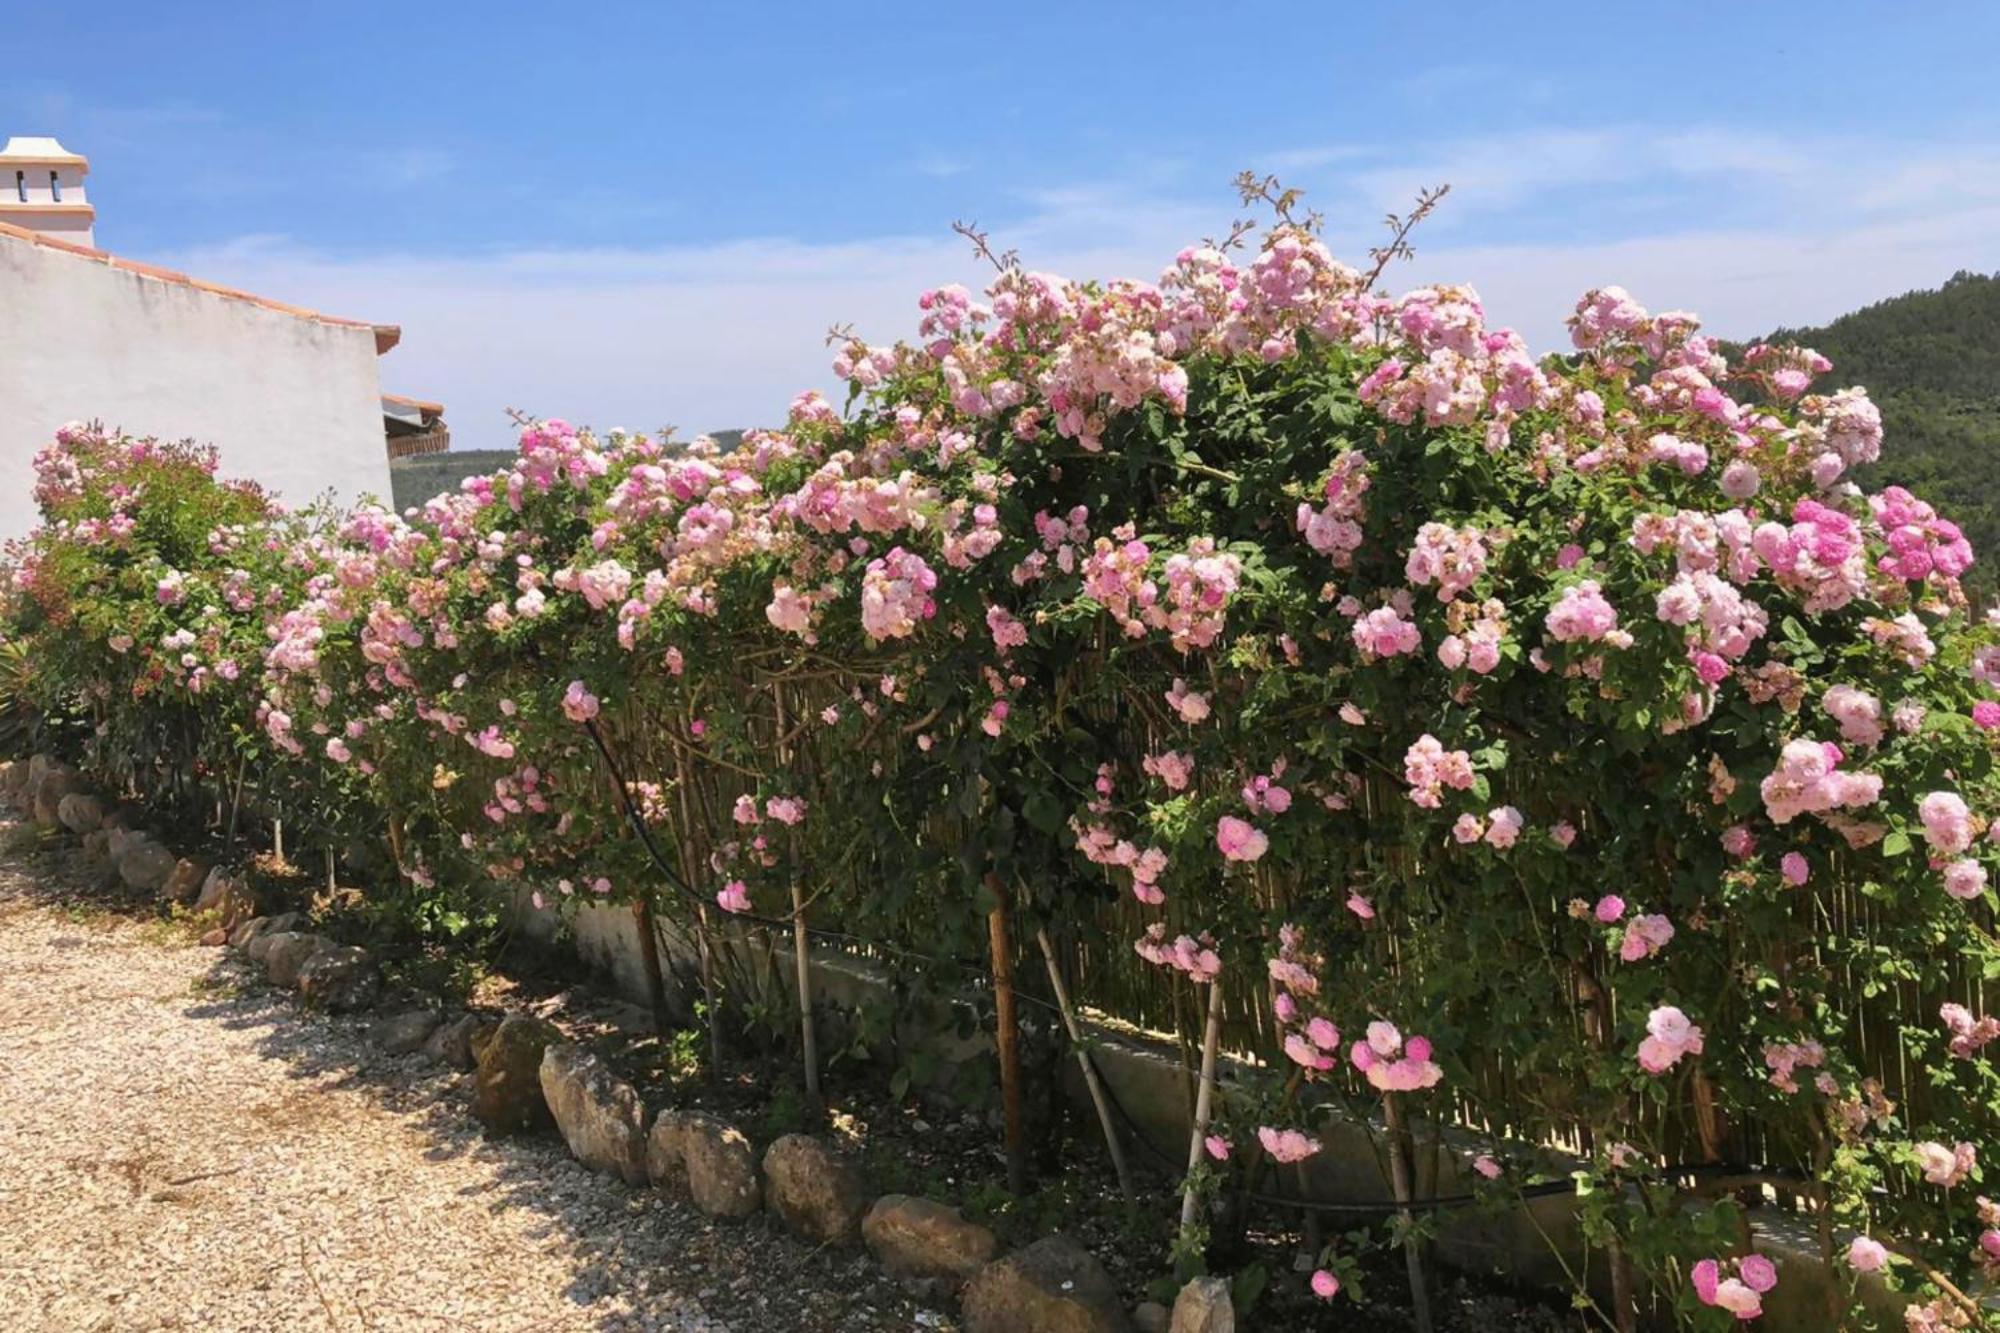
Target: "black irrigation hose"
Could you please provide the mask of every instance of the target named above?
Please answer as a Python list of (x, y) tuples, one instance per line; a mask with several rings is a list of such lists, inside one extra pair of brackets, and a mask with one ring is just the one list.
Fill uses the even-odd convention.
[[(1252, 1191), (1238, 1197), (1273, 1207), (1318, 1214), (1357, 1217), (1388, 1217), (1411, 1213), (1432, 1213), (1479, 1203), (1481, 1195), (1462, 1194), (1407, 1201), (1326, 1202)], [(673, 870), (660, 853), (632, 797), (622, 773), (592, 720), (582, 723), (614, 779), (624, 813), (653, 864), (673, 889), (704, 908), (708, 902)], [(930, 955), (865, 936), (807, 926), (807, 936), (871, 948), (951, 968), (985, 981), (987, 972), (958, 960)], [(1185, 1171), (1179, 1160), (1153, 1143), (1100, 1073), (1097, 1082), (1133, 1140), (1171, 1173)], [(1799, 1174), (1784, 1168), (1751, 1168), (1720, 1164), (1684, 1164), (1666, 1168), (1666, 1175), (1704, 1177), (1755, 1174), (1784, 1179)], [(1523, 1201), (1574, 1193), (1573, 1181), (1554, 1181), (1519, 1188), (1516, 1193)], [(729, 917), (776, 929), (793, 930), (800, 924), (792, 919), (768, 917), (749, 912), (737, 912)], [(1060, 1014), (1056, 1005), (1037, 996), (1016, 991), (1018, 997)]]

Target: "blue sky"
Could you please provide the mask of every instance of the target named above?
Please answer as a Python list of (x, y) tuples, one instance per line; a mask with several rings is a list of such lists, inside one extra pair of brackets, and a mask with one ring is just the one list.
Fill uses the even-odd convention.
[(106, 0), (75, 14), (47, 5), (12, 15), (0, 133), (52, 134), (91, 158), (101, 246), (340, 314), (402, 324), (406, 340), (382, 365), (385, 387), (444, 400), (460, 446), (505, 443), (504, 406), (612, 425), (698, 429), (776, 419), (796, 389), (828, 381), (820, 336), (836, 320), (883, 339), (907, 331), (915, 292), (940, 280), (978, 280), (949, 223), (976, 218), (1033, 266), (1082, 276), (1153, 275), (1182, 243), (1223, 230), (1238, 212), (1227, 181), (1246, 165), (1307, 188), (1337, 250), (1357, 255), (1418, 185), (1450, 181), (1454, 193), (1394, 282), (1472, 281), (1494, 314), (1546, 347), (1584, 286), (1619, 281), (1656, 308), (1695, 308), (1728, 334), (1812, 321), (1966, 268), (2000, 269), (2000, 6), (1985, 3), (1742, 5), (1736, 11), (1612, 3), (1240, 7), (1168, 4), (875, 5), (145, 4)]

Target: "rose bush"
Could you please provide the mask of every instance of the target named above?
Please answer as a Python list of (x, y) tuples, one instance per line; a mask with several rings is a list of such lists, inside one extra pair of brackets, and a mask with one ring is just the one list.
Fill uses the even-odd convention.
[[(328, 839), (388, 838), (399, 893), (421, 903), (492, 880), (529, 889), (539, 905), (615, 900), (717, 932), (728, 913), (803, 914), (897, 948), (976, 957), (997, 899), (1114, 975), (1106, 948), (1131, 949), (1191, 1032), (1212, 983), (1271, 1085), (1209, 1139), (1210, 1173), (1310, 1160), (1330, 1105), (1480, 1128), (1479, 1193), (1504, 1200), (1538, 1179), (1537, 1144), (1580, 1148), (1587, 1231), (1619, 1275), (1607, 1322), (1628, 1324), (1640, 1269), (1695, 1326), (1755, 1317), (1784, 1271), (1753, 1252), (1739, 1206), (1693, 1203), (1702, 1164), (1761, 1176), (1819, 1218), (1825, 1258), (1915, 1292), (1910, 1329), (1962, 1327), (2000, 1249), (1980, 1156), (2000, 1114), (1984, 982), (2000, 965), (1992, 931), (2000, 640), (1958, 588), (1972, 555), (1955, 526), (1900, 489), (1864, 497), (1841, 478), (1880, 452), (1880, 418), (1861, 389), (1814, 390), (1830, 367), (1811, 350), (1754, 346), (1733, 359), (1685, 313), (1651, 314), (1617, 287), (1588, 292), (1571, 316), (1571, 353), (1538, 359), (1460, 286), (1389, 296), (1282, 215), (1247, 259), (1207, 244), (1182, 251), (1157, 282), (1079, 283), (1002, 263), (983, 300), (956, 286), (924, 293), (914, 343), (838, 342), (843, 407), (809, 393), (734, 450), (535, 422), (513, 466), (409, 513), (285, 514), (190, 450), (69, 429), (37, 462), (46, 525), (15, 555), (7, 632), (34, 647), (43, 702), (90, 717), (101, 769), (219, 775), (246, 757)], [(625, 822), (628, 799), (687, 892), (671, 891)]]

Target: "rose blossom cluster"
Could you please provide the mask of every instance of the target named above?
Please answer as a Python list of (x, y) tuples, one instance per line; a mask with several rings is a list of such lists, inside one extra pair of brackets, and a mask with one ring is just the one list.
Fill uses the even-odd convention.
[(1359, 450), (1348, 450), (1336, 461), (1322, 488), (1323, 501), (1318, 507), (1302, 502), (1297, 509), (1296, 526), (1310, 547), (1328, 558), (1336, 569), (1348, 568), (1363, 540), (1363, 524), (1366, 518), (1366, 494), (1370, 485), (1367, 456)]
[(1196, 983), (1213, 982), (1221, 972), (1222, 962), (1212, 938), (1205, 933), (1199, 938), (1183, 934), (1171, 941), (1167, 940), (1165, 923), (1155, 922), (1135, 944), (1135, 952), (1150, 964), (1180, 972)]
[(1441, 805), (1443, 789), (1468, 790), (1473, 786), (1475, 776), (1470, 757), (1464, 750), (1447, 751), (1435, 737), (1425, 734), (1410, 746), (1404, 757), (1404, 780), (1409, 786), (1408, 799), (1419, 808), (1436, 809)]
[(876, 640), (904, 637), (913, 633), (921, 622), (936, 615), (936, 603), (932, 595), (937, 586), (937, 576), (919, 556), (899, 546), (869, 563), (861, 589), (861, 622), (865, 632)]
[(1776, 1267), (1771, 1260), (1762, 1255), (1753, 1253), (1734, 1260), (1722, 1261), (1712, 1258), (1700, 1260), (1690, 1270), (1689, 1281), (1702, 1304), (1729, 1311), (1739, 1320), (1748, 1321), (1759, 1317), (1763, 1314), (1762, 1297), (1776, 1287), (1778, 1279)]
[[(1126, 680), (1150, 786), (1132, 812), (1113, 814), (1107, 775), (1070, 821), (1082, 860), (1131, 875), (1134, 896), (1154, 908), (1170, 851), (1225, 887), (1331, 893), (1344, 932), (1408, 932), (1396, 891), (1291, 884), (1327, 838), (1392, 839), (1403, 824), (1508, 853), (1507, 868), (1532, 876), (1599, 874), (1553, 848), (1617, 846), (1619, 829), (1591, 806), (1620, 792), (1562, 790), (1568, 756), (1537, 745), (1534, 726), (1627, 741), (1648, 728), (1689, 743), (1698, 785), (1705, 724), (1740, 775), (1763, 770), (1761, 811), (1687, 803), (1703, 854), (1720, 828), (1733, 863), (1704, 901), (1673, 904), (1690, 940), (1713, 932), (1771, 829), (1809, 815), (1860, 849), (1912, 808), (1951, 899), (1983, 895), (1984, 770), (1957, 759), (1925, 769), (1929, 796), (1901, 785), (1935, 740), (1922, 719), (1985, 718), (1962, 680), (2000, 688), (2000, 650), (1963, 652), (1950, 616), (1969, 550), (1959, 530), (1895, 487), (1865, 502), (1835, 479), (1880, 454), (1880, 415), (1859, 391), (1809, 395), (1824, 357), (1755, 348), (1737, 369), (1685, 314), (1651, 314), (1615, 287), (1590, 293), (1571, 320), (1579, 359), (1537, 365), (1467, 289), (1438, 286), (1386, 300), (1299, 228), (1279, 227), (1248, 263), (1207, 245), (1184, 251), (1158, 283), (1083, 284), (1008, 268), (980, 301), (962, 287), (925, 293), (917, 346), (841, 345), (835, 370), (863, 392), (847, 412), (803, 394), (785, 426), (726, 450), (532, 424), (513, 464), (403, 518), (368, 509), (279, 555), (286, 575), (260, 588), (262, 524), (220, 525), (208, 536), (229, 570), (146, 566), (137, 585), (162, 620), (117, 627), (138, 690), (216, 691), (243, 667), (268, 748), (346, 771), (449, 737), (432, 790), (465, 792), (494, 828), (466, 834), (468, 854), (508, 879), (535, 873), (541, 857), (598, 855), (565, 821), (590, 809), (576, 734), (543, 726), (638, 714), (649, 690), (673, 691), (672, 744), (785, 780), (771, 753), (742, 753), (769, 713), (729, 697), (741, 650), (809, 654), (841, 682), (804, 711), (800, 745), (877, 745), (852, 772), (891, 794), (964, 741), (1024, 746), (1046, 703), (1058, 745), (1083, 744), (1043, 687), (1051, 677)], [(1305, 472), (1249, 501), (1238, 527), (1176, 490), (1184, 515), (1097, 490), (1121, 413), (1197, 417), (1195, 357), (1240, 358), (1252, 370), (1311, 355), (1350, 373), (1372, 454), (1320, 439)], [(1663, 911), (1633, 915), (1607, 895), (1593, 912), (1624, 963), (1618, 1004), (1648, 1015), (1638, 1064), (1656, 1076), (1703, 1052), (1705, 1033), (1663, 997), (1692, 994), (1702, 961)], [(1453, 465), (1469, 495), (1482, 468), (1577, 501), (1532, 533), (1466, 499), (1406, 505), (1416, 428), (1485, 452)], [(1345, 1072), (1317, 965), (1291, 936), (1270, 969), (1286, 1060), (1316, 1076)], [(720, 908), (741, 913), (773, 858), (767, 821), (818, 833), (797, 796), (730, 801), (711, 859)], [(1346, 1061), (1379, 1091), (1417, 1091), (1442, 1078), (1428, 1042), (1376, 1021)], [(1185, 934), (1154, 921), (1134, 946), (1140, 958), (1206, 984), (1222, 976), (1222, 947), (1198, 925), (1215, 900), (1189, 893)], [(1245, 734), (1338, 708), (1343, 725), (1286, 785)], [(1503, 731), (1539, 678), (1513, 668), (1506, 636), (1541, 612), (1548, 642), (1526, 662), (1575, 688), (1523, 735)], [(601, 629), (631, 672), (580, 655), (530, 691), (501, 688), (514, 644), (552, 653)], [(63, 540), (129, 548), (140, 498), (116, 486)], [(1709, 1262), (1707, 1302), (1743, 1314), (1770, 1288), (1750, 1259)], [(1816, 1041), (1767, 1043), (1763, 1059), (1781, 1089), (1832, 1078)], [(62, 448), (42, 481), (59, 503), (127, 464)], [(1808, 822), (1778, 863), (1787, 885), (1848, 871)], [(1476, 749), (1497, 790), (1474, 811), (1428, 815), (1478, 784), (1468, 749), (1445, 749), (1433, 729)], [(1978, 1059), (1994, 1021), (1946, 1009), (1951, 1054)], [(1401, 772), (1412, 811), (1366, 786), (1413, 731)], [(1555, 803), (1499, 787), (1538, 763), (1559, 789)], [(1797, 736), (1799, 706), (1814, 697), (1840, 744)], [(1787, 619), (1814, 641), (1853, 683), (1824, 684)], [(1302, 1130), (1259, 1132), (1283, 1161), (1318, 1149)], [(1536, 811), (1568, 811), (1542, 840), (1508, 796)], [(1262, 529), (1279, 532), (1291, 563), (1254, 554)], [(13, 577), (30, 594), (52, 562), (28, 560)], [(648, 821), (674, 815), (640, 783)], [(1756, 1059), (1732, 1034), (1734, 1064)]]
[(1701, 1054), (1704, 1048), (1704, 1033), (1677, 1006), (1665, 1005), (1653, 1009), (1647, 1018), (1646, 1035), (1638, 1048), (1638, 1061), (1644, 1072), (1657, 1075), (1675, 1066), (1684, 1056)]
[(1802, 738), (1789, 741), (1781, 751), (1776, 768), (1761, 781), (1760, 791), (1767, 816), (1776, 824), (1785, 824), (1805, 813), (1824, 815), (1835, 810), (1865, 807), (1876, 802), (1881, 796), (1882, 779), (1875, 775), (1847, 772), (1838, 767), (1846, 758), (1838, 745)]
[(1406, 1037), (1393, 1025), (1383, 1020), (1368, 1024), (1365, 1040), (1354, 1043), (1350, 1051), (1350, 1062), (1362, 1072), (1372, 1087), (1384, 1092), (1409, 1092), (1432, 1088), (1442, 1079), (1443, 1070), (1431, 1059), (1432, 1047), (1428, 1040), (1419, 1036)]
[(1987, 1015), (1976, 1018), (1967, 1007), (1953, 1002), (1947, 1002), (1940, 1007), (1940, 1018), (1949, 1033), (1948, 1048), (1952, 1056), (1962, 1059), (1971, 1059), (1980, 1049), (2000, 1036), (2000, 1017)]

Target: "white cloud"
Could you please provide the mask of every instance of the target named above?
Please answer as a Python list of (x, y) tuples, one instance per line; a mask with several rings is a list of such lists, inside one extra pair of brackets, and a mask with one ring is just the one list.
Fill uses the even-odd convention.
[(1463, 246), (1422, 251), (1405, 273), (1411, 281), (1469, 280), (1478, 288), (1491, 319), (1519, 328), (1537, 350), (1564, 345), (1563, 319), (1579, 294), (1595, 285), (1620, 284), (1651, 309), (1693, 309), (1715, 333), (1741, 338), (1767, 333), (1775, 327), (1813, 324), (1912, 288), (1937, 286), (1958, 269), (2000, 270), (2000, 205), (1941, 216), (1827, 229), (1802, 225), (1784, 230), (1697, 230), (1596, 245)]
[[(917, 292), (943, 282), (983, 283), (980, 267), (940, 220), (936, 236), (888, 236), (833, 243), (733, 238), (695, 247), (546, 249), (433, 258), (397, 254), (333, 256), (265, 237), (159, 258), (204, 277), (339, 314), (401, 324), (404, 343), (383, 362), (384, 387), (444, 401), (460, 448), (506, 444), (505, 407), (636, 429), (675, 423), (686, 431), (777, 422), (797, 390), (830, 386), (824, 332), (838, 322), (885, 341), (912, 330)], [(1723, 334), (1752, 335), (1776, 325), (1810, 323), (1915, 286), (1934, 285), (1959, 268), (2000, 269), (2000, 196), (1963, 175), (1984, 153), (1920, 153), (1870, 145), (1859, 170), (1814, 170), (1859, 152), (1853, 145), (1797, 145), (1686, 134), (1635, 146), (1626, 135), (1545, 133), (1437, 148), (1413, 165), (1350, 178), (1385, 207), (1406, 205), (1405, 186), (1447, 178), (1456, 185), (1447, 213), (1522, 201), (1566, 183), (1595, 182), (1614, 199), (1673, 180), (1681, 200), (1668, 225), (1626, 239), (1572, 245), (1564, 218), (1518, 214), (1505, 244), (1469, 242), (1479, 229), (1455, 223), (1417, 237), (1418, 261), (1391, 274), (1393, 284), (1465, 280), (1480, 289), (1493, 319), (1518, 326), (1538, 349), (1561, 346), (1563, 316), (1586, 287), (1617, 282), (1653, 308), (1693, 308)], [(1028, 266), (1083, 276), (1154, 276), (1181, 245), (1223, 231), (1239, 210), (1226, 192), (1192, 203), (1159, 188), (1103, 186), (1021, 193), (1023, 216), (992, 229), (997, 248), (1017, 247)], [(1375, 235), (1337, 224), (1335, 248), (1356, 259)], [(1742, 195), (1755, 190), (1764, 224), (1743, 223)], [(1848, 181), (1847, 194), (1828, 193), (1824, 181)]]

